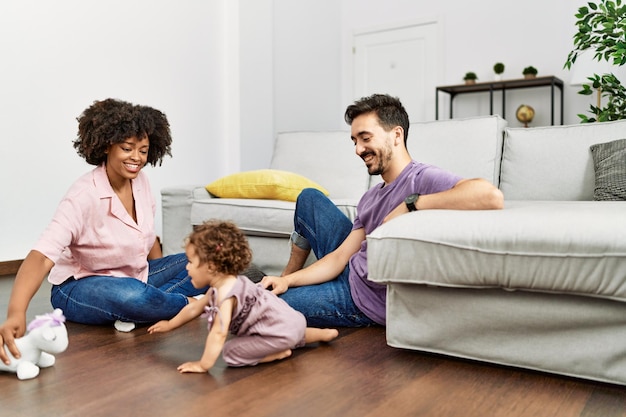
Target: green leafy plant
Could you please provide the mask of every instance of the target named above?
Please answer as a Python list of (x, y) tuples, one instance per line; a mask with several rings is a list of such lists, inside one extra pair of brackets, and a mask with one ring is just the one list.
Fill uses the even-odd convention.
[[(574, 36), (574, 49), (569, 52), (564, 68), (571, 69), (571, 66), (582, 52), (588, 49), (594, 50), (594, 59), (598, 61), (604, 60), (620, 67), (626, 63), (626, 4), (622, 5), (622, 0), (601, 0), (598, 4), (589, 1), (586, 6), (580, 7), (576, 15), (578, 32)], [(588, 95), (594, 94), (592, 88), (598, 91), (598, 105), (590, 105), (590, 111), (594, 117), (579, 114), (582, 123), (601, 121), (617, 120), (626, 118), (626, 89), (613, 74), (595, 74), (587, 78), (591, 83), (585, 84), (579, 94)], [(600, 97), (604, 97), (608, 100), (605, 106), (601, 106)]]
[(503, 63), (499, 62), (494, 65), (493, 69), (496, 74), (501, 74), (503, 73), (505, 69), (505, 65)]
[(477, 80), (478, 78), (476, 74), (477, 73), (471, 72), (467, 72), (464, 77), (463, 79), (466, 81), (469, 80)]
[(532, 66), (527, 66), (529, 67), (525, 67), (522, 72), (523, 75), (536, 75), (538, 72), (536, 68)]
[(583, 85), (583, 90), (579, 91), (579, 94), (586, 95), (592, 95), (596, 91), (601, 91), (602, 96), (609, 98), (605, 106), (602, 108), (599, 102), (597, 106), (590, 105), (590, 112), (596, 117), (590, 117), (583, 114), (578, 115), (582, 123), (601, 122), (621, 119), (626, 118), (626, 90), (619, 80), (612, 74), (599, 75), (595, 74), (587, 79), (592, 83)]

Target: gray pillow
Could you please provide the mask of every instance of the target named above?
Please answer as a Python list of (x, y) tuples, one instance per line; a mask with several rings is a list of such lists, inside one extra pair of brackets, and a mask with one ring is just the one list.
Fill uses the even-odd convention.
[(611, 200), (626, 200), (626, 139), (618, 139), (610, 142), (595, 144), (590, 147), (594, 163), (595, 177), (594, 200), (598, 201)]

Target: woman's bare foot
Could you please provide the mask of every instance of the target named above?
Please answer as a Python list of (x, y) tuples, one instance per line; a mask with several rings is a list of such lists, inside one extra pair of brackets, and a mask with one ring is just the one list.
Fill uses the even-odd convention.
[(308, 327), (306, 328), (305, 337), (306, 343), (323, 342), (330, 342), (338, 336), (338, 330), (334, 329), (324, 328), (326, 329)]

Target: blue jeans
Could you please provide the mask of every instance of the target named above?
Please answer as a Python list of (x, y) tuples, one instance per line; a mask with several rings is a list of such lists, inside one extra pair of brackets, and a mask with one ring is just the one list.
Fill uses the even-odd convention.
[(85, 324), (109, 324), (118, 320), (137, 323), (149, 323), (172, 318), (188, 303), (187, 297), (204, 293), (207, 289), (194, 289), (186, 270), (187, 259), (184, 252), (149, 261), (149, 273), (148, 282), (144, 283), (134, 278), (115, 278), (107, 276), (92, 276), (79, 279), (70, 278), (60, 285), (53, 285), (51, 293), (51, 301), (54, 308), (61, 308), (68, 320)]
[[(375, 322), (362, 313), (355, 304), (351, 295), (349, 281), (349, 266), (346, 265), (341, 274), (330, 281), (320, 284), (289, 288), (281, 297), (291, 306), (305, 315), (309, 327), (361, 327), (374, 325)], [(318, 259), (333, 251), (342, 243), (352, 230), (352, 222), (322, 193), (315, 189), (304, 189), (298, 197), (294, 218), (294, 228), (300, 239), (304, 238), (312, 250)]]

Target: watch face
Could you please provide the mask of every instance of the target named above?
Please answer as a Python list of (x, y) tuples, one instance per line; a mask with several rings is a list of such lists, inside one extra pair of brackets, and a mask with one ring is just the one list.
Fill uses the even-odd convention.
[(415, 203), (418, 199), (419, 198), (419, 194), (415, 193), (410, 195), (405, 199), (405, 203), (409, 211), (409, 212), (416, 211), (417, 209), (415, 205)]

